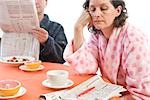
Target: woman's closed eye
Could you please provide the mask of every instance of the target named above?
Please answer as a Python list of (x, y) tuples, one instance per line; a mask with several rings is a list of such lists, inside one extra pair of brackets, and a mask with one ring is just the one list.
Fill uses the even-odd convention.
[(101, 7), (101, 9), (100, 7), (101, 11), (108, 10), (108, 7)]
[[(103, 7), (98, 8), (102, 11), (108, 10), (108, 7), (105, 6)], [(91, 12), (95, 12), (96, 10), (96, 8), (94, 7), (92, 7), (88, 10)]]
[(94, 12), (96, 9), (97, 8), (91, 7), (90, 7), (89, 11), (92, 12)]

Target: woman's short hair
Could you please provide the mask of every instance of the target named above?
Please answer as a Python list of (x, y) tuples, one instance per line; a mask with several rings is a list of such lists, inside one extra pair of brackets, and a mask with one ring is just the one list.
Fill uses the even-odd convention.
[[(111, 4), (116, 8), (119, 6), (123, 7), (122, 8), (121, 14), (117, 17), (115, 18), (114, 23), (114, 27), (120, 27), (124, 25), (127, 18), (128, 18), (127, 11), (124, 0), (110, 0)], [(90, 0), (86, 0), (84, 4), (83, 3), (83, 7), (86, 11), (87, 9), (88, 11), (89, 5)], [(93, 28), (93, 31), (96, 30), (93, 26), (92, 30)], [(91, 29), (91, 28), (90, 27), (90, 29)]]

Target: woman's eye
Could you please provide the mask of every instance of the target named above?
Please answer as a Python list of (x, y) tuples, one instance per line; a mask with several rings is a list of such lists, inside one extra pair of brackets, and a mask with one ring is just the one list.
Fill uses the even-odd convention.
[(95, 8), (90, 8), (90, 10), (88, 10), (94, 12), (95, 10)]
[(107, 10), (109, 8), (105, 7), (103, 7), (99, 9), (103, 10)]

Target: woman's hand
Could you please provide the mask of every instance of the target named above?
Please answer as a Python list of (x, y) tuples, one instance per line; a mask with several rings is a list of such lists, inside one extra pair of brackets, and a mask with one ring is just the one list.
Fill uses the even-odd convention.
[(73, 50), (74, 52), (80, 48), (84, 41), (83, 28), (91, 22), (91, 18), (89, 12), (84, 10), (78, 19), (75, 25), (74, 30), (74, 35), (73, 46)]
[(47, 41), (48, 37), (48, 33), (45, 29), (41, 28), (37, 28), (32, 30), (32, 34), (38, 39), (41, 44), (43, 44)]
[(84, 10), (81, 14), (77, 21), (75, 25), (75, 30), (81, 30), (87, 25), (91, 22), (91, 17), (88, 11)]

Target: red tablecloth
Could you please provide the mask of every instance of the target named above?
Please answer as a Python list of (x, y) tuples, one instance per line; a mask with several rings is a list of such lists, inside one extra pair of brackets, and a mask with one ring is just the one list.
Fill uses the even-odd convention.
[(39, 98), (40, 94), (56, 91), (56, 90), (45, 87), (42, 84), (42, 80), (43, 82), (46, 78), (46, 73), (48, 70), (57, 69), (63, 69), (69, 71), (69, 79), (73, 80), (74, 81), (74, 85), (71, 87), (69, 88), (71, 88), (86, 80), (91, 77), (93, 76), (91, 75), (85, 75), (79, 76), (81, 75), (76, 75), (73, 70), (69, 67), (62, 64), (50, 63), (44, 63), (42, 64), (46, 67), (44, 69), (40, 71), (30, 72), (20, 70), (19, 67), (12, 66), (7, 64), (0, 63), (0, 80), (7, 79), (13, 79), (18, 80), (22, 83), (23, 87), (24, 87), (28, 90), (27, 91), (23, 96), (13, 99), (14, 100), (39, 100)]

